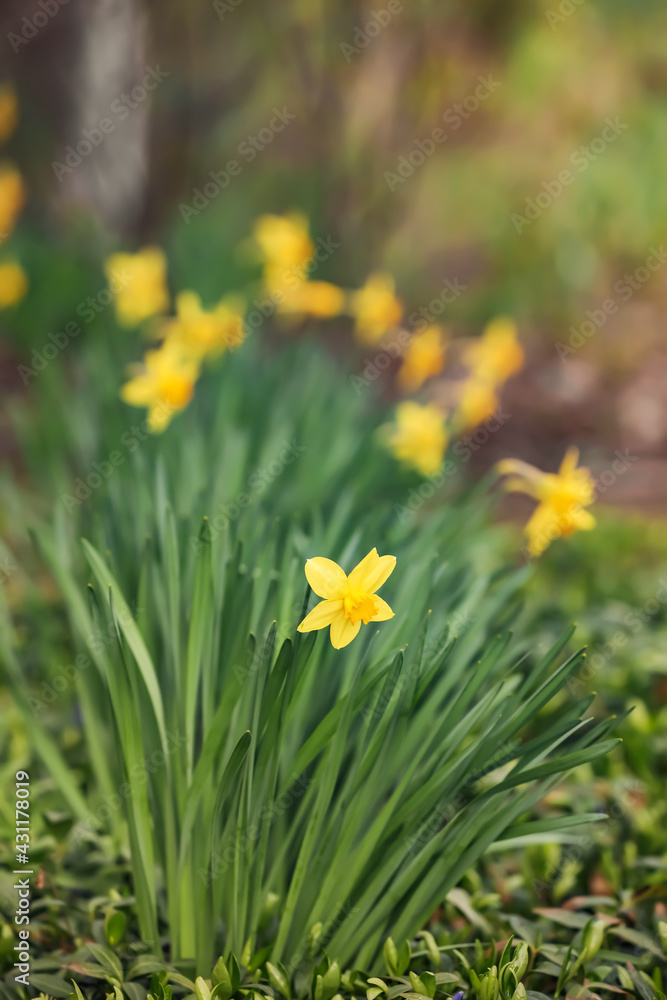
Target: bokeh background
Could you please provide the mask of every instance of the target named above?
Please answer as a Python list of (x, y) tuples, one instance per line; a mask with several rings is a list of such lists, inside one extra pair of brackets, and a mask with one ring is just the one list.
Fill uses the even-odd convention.
[[(551, 468), (573, 439), (597, 472), (606, 470), (618, 449), (629, 449), (628, 471), (605, 488), (603, 501), (658, 513), (667, 494), (667, 409), (664, 310), (667, 276), (661, 251), (667, 206), (665, 171), (667, 11), (658, 3), (533, 0), (434, 3), (418, 0), (370, 4), (234, 0), (146, 3), (135, 0), (38, 0), (3, 5), (1, 38), (4, 74), (20, 92), (21, 123), (8, 151), (20, 165), (31, 196), (15, 243), (31, 273), (32, 294), (5, 324), (11, 340), (2, 369), (4, 393), (21, 392), (14, 359), (72, 316), (78, 303), (105, 284), (97, 263), (111, 248), (157, 241), (166, 247), (175, 284), (211, 298), (247, 279), (247, 263), (238, 249), (257, 214), (298, 208), (309, 214), (312, 233), (340, 244), (316, 275), (351, 288), (376, 265), (393, 271), (409, 317), (424, 308), (459, 335), (477, 331), (495, 313), (515, 316), (530, 358), (524, 372), (508, 386), (503, 400), (513, 419), (477, 460), (488, 466), (499, 448)], [(72, 168), (66, 154), (106, 117), (114, 128)], [(215, 197), (194, 202), (196, 194), (233, 160), (241, 169)], [(54, 272), (44, 232), (62, 251), (60, 273)], [(348, 335), (333, 327), (335, 349), (349, 350)], [(276, 108), (288, 119), (279, 132), (271, 128)], [(156, 82), (142, 97), (142, 79), (153, 69)], [(569, 170), (572, 181), (558, 190), (561, 171)], [(435, 128), (445, 133), (439, 143), (429, 141)]]

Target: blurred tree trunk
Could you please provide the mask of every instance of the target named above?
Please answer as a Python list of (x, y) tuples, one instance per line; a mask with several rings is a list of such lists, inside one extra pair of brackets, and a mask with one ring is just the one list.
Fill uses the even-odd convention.
[[(126, 228), (141, 214), (148, 178), (149, 99), (140, 84), (146, 73), (145, 21), (139, 0), (88, 0), (79, 5), (78, 14), (81, 20), (80, 47), (75, 73), (76, 83), (72, 113), (72, 145), (82, 141), (84, 150), (95, 141), (100, 142), (63, 181), (66, 197), (88, 206), (111, 228)], [(105, 134), (99, 126), (104, 119), (112, 123), (113, 131)]]

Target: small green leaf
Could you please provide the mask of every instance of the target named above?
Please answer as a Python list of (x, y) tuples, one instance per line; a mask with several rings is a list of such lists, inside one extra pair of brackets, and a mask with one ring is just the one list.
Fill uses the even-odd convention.
[(195, 981), (195, 991), (197, 1000), (211, 1000), (211, 992), (203, 977), (198, 977)]
[(398, 953), (393, 939), (390, 937), (386, 939), (383, 950), (383, 954), (387, 970), (390, 975), (394, 976), (398, 974)]
[(233, 995), (234, 991), (232, 983), (232, 979), (225, 962), (221, 955), (217, 961), (211, 973), (211, 982), (214, 988), (212, 995), (222, 1000), (228, 1000)]
[(398, 975), (403, 975), (406, 971), (410, 963), (411, 953), (410, 941), (405, 940), (398, 951), (397, 972)]
[(110, 947), (114, 947), (120, 943), (125, 935), (127, 920), (125, 913), (119, 910), (108, 910), (105, 917), (104, 924), (104, 930), (106, 942)]
[(428, 930), (421, 931), (419, 936), (424, 940), (425, 946), (429, 959), (436, 968), (440, 966), (441, 955), (434, 937)]
[(278, 967), (267, 961), (265, 965), (270, 982), (274, 989), (278, 991), (286, 1000), (291, 1000), (291, 992), (289, 982), (285, 971), (282, 967)]

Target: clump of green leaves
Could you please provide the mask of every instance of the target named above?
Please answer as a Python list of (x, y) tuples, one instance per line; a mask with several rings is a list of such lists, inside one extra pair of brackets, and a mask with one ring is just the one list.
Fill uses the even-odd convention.
[[(442, 900), (484, 852), (538, 841), (590, 817), (565, 814), (534, 821), (532, 809), (566, 772), (607, 752), (617, 741), (607, 739), (612, 723), (587, 716), (590, 697), (573, 700), (548, 724), (526, 737), (526, 730), (582, 663), (581, 651), (561, 662), (567, 635), (539, 654), (509, 632), (528, 570), (500, 571), (493, 559), (481, 491), (408, 518), (395, 512), (406, 486), (372, 442), (375, 419), (317, 364), (306, 379), (292, 358), (279, 366), (254, 363), (250, 352), (210, 377), (209, 390), (163, 440), (132, 449), (102, 489), (80, 505), (59, 504), (51, 524), (34, 527), (38, 546), (65, 599), (75, 654), (73, 678), (94, 776), (85, 793), (50, 735), (49, 722), (68, 701), (56, 702), (34, 720), (35, 744), (75, 817), (75, 850), (105, 829), (129, 852), (140, 935), (159, 960), (165, 929), (171, 956), (205, 973), (223, 941), (247, 969), (269, 962), (277, 991), (308, 949), (315, 926), (319, 946), (344, 966), (374, 967), (388, 933), (401, 941), (416, 935)], [(294, 631), (310, 602), (302, 570), (306, 557), (324, 554), (349, 567), (374, 544), (398, 557), (397, 569), (387, 587), (395, 618), (338, 653), (325, 636)], [(2, 632), (2, 656), (18, 700), (29, 712), (35, 698), (7, 617)], [(274, 470), (264, 489), (249, 493), (256, 468)], [(280, 464), (285, 440), (301, 449), (293, 462)]]

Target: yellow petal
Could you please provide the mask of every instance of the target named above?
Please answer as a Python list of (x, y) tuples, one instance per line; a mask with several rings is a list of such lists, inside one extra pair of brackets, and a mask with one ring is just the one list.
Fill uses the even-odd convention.
[(590, 530), (594, 529), (597, 523), (596, 518), (588, 511), (582, 509), (578, 511), (573, 515), (573, 519), (575, 530)]
[(149, 430), (153, 433), (160, 433), (164, 431), (170, 422), (174, 413), (174, 409), (161, 402), (156, 402), (150, 407), (147, 420)]
[(135, 377), (121, 387), (120, 394), (124, 402), (134, 406), (147, 406), (152, 402), (155, 396), (155, 385), (153, 380), (143, 375)]
[(316, 605), (306, 617), (299, 625), (297, 630), (303, 633), (324, 628), (332, 624), (333, 620), (343, 609), (342, 601), (340, 600), (325, 600)]
[(573, 473), (577, 466), (579, 458), (579, 449), (575, 446), (570, 446), (567, 450), (561, 464), (559, 471), (559, 475), (567, 475)]
[(330, 636), (331, 642), (335, 649), (339, 649), (349, 644), (357, 635), (361, 626), (360, 620), (352, 624), (342, 611), (331, 623)]
[(552, 541), (562, 536), (570, 524), (570, 519), (562, 515), (550, 504), (543, 502), (537, 506), (526, 525), (524, 530), (528, 540), (528, 548), (530, 555), (539, 556), (548, 548)]
[(372, 595), (384, 583), (394, 569), (396, 562), (396, 558), (392, 556), (379, 557), (375, 547), (352, 571), (349, 575), (348, 581), (351, 589), (361, 591)]
[(307, 560), (305, 567), (305, 574), (310, 585), (315, 594), (326, 599), (342, 599), (348, 591), (348, 585), (347, 576), (339, 565), (332, 560), (322, 557), (315, 557)]
[(394, 613), (388, 604), (382, 599), (378, 597), (374, 597), (378, 607), (378, 611), (370, 621), (385, 621), (394, 617)]

